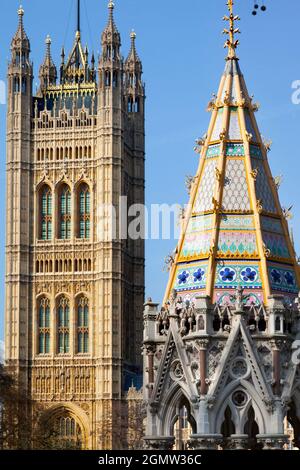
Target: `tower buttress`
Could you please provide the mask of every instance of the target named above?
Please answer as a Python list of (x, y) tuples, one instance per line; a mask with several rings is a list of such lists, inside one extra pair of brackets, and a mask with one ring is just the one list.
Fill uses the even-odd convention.
[(6, 328), (5, 333), (6, 361), (20, 373), (26, 365), (28, 358), (28, 342), (29, 290), (29, 278), (31, 270), (29, 264), (30, 229), (29, 220), (32, 215), (30, 170), (31, 124), (31, 112), (33, 69), (30, 59), (30, 43), (25, 31), (23, 23), (24, 10), (20, 7), (18, 11), (19, 21), (18, 29), (12, 40), (11, 47), (11, 59), (8, 66), (8, 95), (7, 118), (7, 183), (6, 258)]
[[(142, 80), (142, 63), (136, 50), (136, 34), (133, 30), (130, 35), (131, 39), (131, 45), (129, 53), (124, 65), (124, 103), (126, 120), (125, 121), (125, 134), (126, 148), (131, 149), (131, 164), (129, 173), (132, 182), (128, 195), (128, 206), (134, 203), (143, 205), (145, 198), (145, 173), (144, 169), (145, 163), (145, 89)], [(129, 337), (134, 337), (136, 341), (127, 340), (132, 346), (131, 355), (138, 354), (139, 345), (142, 340), (142, 332), (140, 326), (142, 323), (142, 312), (139, 307), (143, 301), (144, 297), (144, 240), (128, 240), (128, 250), (135, 266), (135, 277), (133, 280), (134, 290), (133, 288), (134, 309), (137, 320), (135, 323), (129, 322), (126, 330)]]
[[(105, 234), (97, 232), (98, 239), (101, 243), (97, 255), (97, 266), (100, 270), (105, 258), (111, 274), (99, 282), (99, 310), (103, 326), (100, 331), (99, 356), (105, 359), (105, 364), (97, 370), (97, 380), (99, 384), (99, 395), (103, 402), (103, 407), (107, 407), (103, 413), (109, 421), (112, 429), (118, 429), (118, 416), (120, 416), (120, 407), (122, 397), (124, 348), (128, 347), (122, 340), (123, 333), (124, 295), (124, 285), (126, 281), (123, 251), (122, 252), (123, 243), (119, 236), (120, 202), (119, 198), (122, 194), (123, 164), (124, 166), (123, 153), (124, 149), (123, 132), (124, 122), (122, 100), (122, 85), (123, 62), (120, 52), (121, 40), (120, 35), (115, 24), (113, 15), (114, 5), (112, 1), (108, 4), (109, 14), (108, 22), (101, 36), (102, 51), (98, 65), (98, 99), (97, 122), (97, 151), (100, 158), (96, 171), (97, 176), (96, 197), (100, 207), (112, 207), (116, 215), (115, 228)], [(108, 391), (104, 387), (105, 377), (113, 377)], [(108, 448), (114, 445), (109, 437), (107, 442), (101, 443)], [(97, 218), (97, 223), (102, 226), (101, 216), (98, 211)], [(102, 400), (105, 396), (109, 400)], [(114, 398), (114, 403), (110, 400)]]

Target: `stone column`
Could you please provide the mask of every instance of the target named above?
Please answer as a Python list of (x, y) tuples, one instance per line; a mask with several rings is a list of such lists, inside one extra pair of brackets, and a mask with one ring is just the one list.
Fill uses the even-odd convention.
[(257, 435), (257, 442), (263, 444), (263, 450), (282, 450), (284, 447), (288, 442), (288, 436), (283, 434), (259, 434), (261, 435)]
[(273, 377), (274, 383), (273, 387), (274, 393), (277, 396), (281, 395), (280, 394), (280, 377), (281, 373), (280, 368), (280, 353), (281, 341), (279, 340), (272, 340), (271, 343), (272, 348), (273, 366)]
[(194, 450), (218, 450), (218, 447), (221, 443), (223, 439), (223, 436), (219, 434), (193, 434), (195, 435), (191, 435), (189, 440), (188, 441), (188, 445), (189, 449)]
[(230, 436), (226, 442), (226, 446), (224, 448), (227, 450), (245, 450), (249, 448), (249, 436), (245, 434), (234, 434)]
[(199, 348), (199, 356), (200, 376), (200, 395), (206, 395), (207, 391), (206, 374), (206, 355), (207, 351), (208, 341), (207, 339), (203, 339), (203, 340), (196, 341)]
[(148, 390), (148, 394), (149, 400), (151, 397), (153, 388), (154, 378), (154, 358), (155, 346), (148, 345), (146, 348), (146, 352), (148, 359), (148, 366), (146, 370), (147, 373), (148, 371), (148, 381), (147, 386)]

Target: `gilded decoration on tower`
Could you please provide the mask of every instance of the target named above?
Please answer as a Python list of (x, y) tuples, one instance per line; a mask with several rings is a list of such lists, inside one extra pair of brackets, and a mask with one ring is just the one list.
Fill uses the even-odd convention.
[(235, 51), (239, 44), (239, 40), (235, 39), (235, 35), (240, 33), (240, 29), (235, 27), (235, 23), (236, 21), (240, 21), (240, 17), (238, 15), (234, 15), (233, 11), (234, 1), (232, 0), (228, 0), (227, 4), (229, 13), (229, 16), (225, 15), (223, 18), (224, 21), (228, 21), (229, 23), (229, 28), (223, 30), (223, 34), (227, 34), (228, 38), (223, 47), (228, 48), (228, 58), (231, 58), (236, 56)]
[(228, 48), (225, 70), (221, 80), (218, 93), (214, 95), (208, 106), (208, 110), (211, 114), (211, 121), (205, 137), (195, 149), (200, 156), (199, 167), (191, 188), (189, 205), (183, 223), (183, 228), (174, 262), (170, 271), (170, 277), (165, 296), (166, 301), (172, 289), (184, 293), (184, 298), (193, 301), (198, 293), (209, 295), (216, 303), (231, 295), (232, 290), (240, 286), (251, 294), (254, 302), (266, 303), (269, 296), (275, 292), (284, 295), (287, 303), (294, 300), (299, 288), (299, 271), (287, 224), (279, 201), (278, 194), (267, 159), (269, 148), (265, 144), (258, 128), (254, 113), (258, 108), (249, 95), (236, 53), (239, 42), (236, 36), (240, 31), (236, 24), (240, 19), (233, 11), (234, 1), (228, 0), (227, 5), (229, 14), (224, 16), (223, 20), (229, 22), (223, 33), (229, 36), (224, 46)]
[[(260, 133), (254, 114), (258, 107), (253, 104), (236, 56), (238, 29), (235, 24), (240, 18), (233, 13), (233, 0), (227, 0), (229, 14), (223, 18), (230, 24), (223, 32), (229, 35), (225, 45), (228, 49), (225, 70), (221, 78), (218, 92), (210, 101), (208, 107), (211, 119), (204, 141), (195, 150), (200, 156), (199, 166), (193, 184), (189, 186), (190, 198), (178, 244), (169, 263), (169, 280), (161, 308), (150, 300), (146, 301), (144, 313), (144, 398), (147, 404), (147, 413), (145, 442), (147, 450), (183, 448), (187, 444), (192, 450), (243, 449), (253, 450), (281, 449), (286, 445), (288, 437), (285, 433), (284, 420), (288, 418), (294, 429), (296, 446), (300, 446), (300, 383), (299, 366), (293, 358), (294, 342), (300, 334), (298, 291), (300, 287), (299, 269), (286, 218), (289, 209), (283, 211), (278, 198), (278, 182), (272, 178), (267, 156), (268, 149)], [(182, 426), (181, 415), (189, 425)]]

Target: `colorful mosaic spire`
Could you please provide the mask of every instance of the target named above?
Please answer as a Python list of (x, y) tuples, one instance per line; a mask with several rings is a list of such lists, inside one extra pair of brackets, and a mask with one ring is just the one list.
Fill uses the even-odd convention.
[(175, 289), (186, 300), (193, 300), (197, 294), (205, 294), (211, 297), (213, 301), (221, 303), (230, 302), (235, 289), (240, 286), (249, 294), (247, 302), (268, 304), (268, 296), (275, 294), (284, 295), (289, 302), (298, 293), (300, 284), (299, 270), (293, 246), (290, 239), (288, 226), (281, 207), (276, 186), (269, 167), (267, 155), (270, 146), (263, 142), (254, 114), (258, 107), (249, 96), (236, 53), (238, 42), (235, 38), (239, 30), (234, 26), (239, 17), (233, 14), (233, 0), (228, 0), (229, 16), (225, 16), (224, 20), (229, 21), (229, 28), (224, 31), (229, 37), (225, 44), (228, 49), (225, 71), (222, 77), (217, 95), (210, 101), (208, 109), (212, 114), (206, 138), (198, 142), (201, 152), (200, 162), (191, 190), (189, 204), (185, 214), (184, 225), (171, 271), (165, 299), (169, 298), (171, 290)]

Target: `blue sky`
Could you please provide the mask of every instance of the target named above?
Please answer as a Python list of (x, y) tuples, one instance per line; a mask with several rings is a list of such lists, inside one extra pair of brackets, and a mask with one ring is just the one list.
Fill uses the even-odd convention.
[[(206, 131), (210, 115), (204, 111), (212, 93), (216, 92), (224, 65), (225, 52), (223, 48), (224, 38), (221, 33), (224, 26), (221, 18), (226, 11), (225, 0), (190, 0), (186, 2), (178, 0), (116, 0), (115, 19), (122, 36), (122, 52), (126, 57), (129, 46), (129, 35), (132, 28), (136, 30), (138, 52), (143, 61), (147, 95), (146, 134), (147, 161), (146, 166), (146, 191), (147, 203), (187, 203), (187, 195), (184, 183), (185, 175), (194, 174), (197, 166), (197, 156), (193, 151), (195, 139)], [(299, 0), (288, 0), (284, 2), (266, 0), (267, 12), (252, 17), (253, 0), (236, 0), (235, 8), (241, 17), (240, 28), (242, 32), (239, 52), (240, 64), (245, 76), (249, 91), (261, 105), (257, 118), (263, 135), (274, 142), (269, 158), (274, 176), (281, 174), (285, 176), (280, 191), (282, 205), (293, 205), (294, 218), (291, 223), (294, 230), (296, 249), (300, 253), (300, 207), (299, 192), (300, 148), (298, 141), (300, 130), (300, 105), (291, 104), (292, 82), (300, 78), (299, 28), (300, 4)], [(64, 44), (68, 52), (74, 38), (75, 20), (75, 0), (23, 0), (26, 31), (30, 38), (36, 78), (44, 53), (44, 41), (47, 34), (51, 35), (53, 43), (53, 57), (58, 65), (60, 58), (60, 48)], [(167, 273), (163, 272), (163, 259), (176, 246), (176, 241), (153, 240), (147, 242), (146, 259), (146, 294), (159, 302), (162, 298), (167, 279)], [(83, 39), (96, 54), (100, 51), (100, 34), (107, 21), (107, 0), (82, 0), (82, 27)], [(0, 35), (1, 52), (0, 69), (0, 79), (5, 80), (10, 41), (17, 27), (17, 10), (19, 3), (14, 0), (1, 0)], [(0, 282), (4, 293), (5, 196), (5, 106), (0, 104), (0, 254)], [(4, 294), (0, 299), (0, 339), (3, 335)]]

